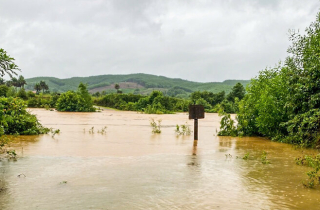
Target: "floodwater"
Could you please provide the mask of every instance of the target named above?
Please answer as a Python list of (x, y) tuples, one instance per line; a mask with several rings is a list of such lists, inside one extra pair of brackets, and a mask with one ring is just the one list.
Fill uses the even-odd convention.
[[(234, 209), (320, 209), (320, 190), (307, 189), (302, 186), (302, 181), (307, 178), (305, 172), (310, 169), (295, 164), (295, 158), (303, 153), (316, 152), (296, 150), (290, 145), (273, 142), (259, 138), (217, 137), (216, 133), (219, 128), (219, 118), (217, 114), (206, 114), (206, 118), (199, 120), (199, 139), (197, 148), (193, 148), (193, 136), (176, 136), (174, 131), (176, 124), (188, 123), (192, 129), (193, 122), (186, 113), (167, 115), (151, 115), (129, 112), (109, 110), (93, 113), (62, 113), (40, 109), (31, 109), (32, 113), (36, 114), (43, 125), (61, 130), (61, 133), (56, 135), (22, 136), (16, 138), (12, 146), (17, 152), (19, 157), (17, 161), (0, 161), (0, 176), (3, 180), (4, 191), (0, 192), (0, 210), (49, 209), (126, 209)], [(162, 121), (162, 134), (151, 134), (150, 118)], [(267, 151), (270, 164), (261, 164), (262, 151)], [(250, 152), (250, 158), (244, 161), (241, 157)], [(106, 134), (100, 131), (107, 125)]]

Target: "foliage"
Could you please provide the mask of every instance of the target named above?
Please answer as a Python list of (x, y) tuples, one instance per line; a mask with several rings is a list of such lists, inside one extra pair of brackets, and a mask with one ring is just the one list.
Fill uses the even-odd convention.
[(264, 150), (261, 156), (261, 162), (264, 164), (269, 164), (270, 162), (271, 161), (267, 160), (267, 152), (265, 151)]
[[(170, 94), (176, 90), (179, 91), (183, 90), (185, 93), (189, 94), (194, 91), (209, 91), (215, 93), (223, 91), (227, 93), (231, 91), (231, 89), (235, 84), (239, 82), (245, 86), (250, 81), (246, 80), (227, 80), (223, 82), (205, 83), (187, 81), (187, 80), (167, 78), (167, 77), (151, 75), (147, 74), (131, 74), (127, 75), (104, 75), (85, 77), (76, 77), (64, 79), (60, 79), (52, 77), (38, 77), (26, 79), (27, 83), (26, 90), (32, 90), (34, 85), (42, 80), (47, 83), (51, 90), (55, 89), (59, 92), (65, 92), (71, 90), (76, 91), (79, 83), (83, 82), (88, 84), (88, 89), (90, 90), (98, 87), (109, 86), (110, 84), (114, 84), (124, 82), (132, 82), (136, 83), (141, 87), (134, 87), (131, 93), (133, 93), (134, 89), (138, 88), (140, 89), (139, 94), (143, 94), (143, 91), (147, 89), (150, 90), (146, 93), (148, 94), (155, 89), (160, 89), (165, 92), (168, 91), (168, 96), (177, 96)], [(170, 91), (168, 90), (173, 89)]]
[(117, 93), (121, 93), (120, 90), (120, 85), (119, 84), (115, 84), (114, 87), (116, 89)]
[(9, 87), (9, 88), (6, 95), (8, 97), (15, 97), (16, 95), (16, 89), (13, 87)]
[(61, 94), (61, 95), (57, 101), (56, 105), (56, 109), (59, 111), (84, 112), (95, 112), (95, 107), (94, 109), (93, 104), (91, 96), (88, 91), (86, 85), (82, 83), (80, 83), (77, 92), (71, 91)]
[(16, 158), (17, 154), (16, 154), (15, 150), (8, 150), (10, 151), (6, 151), (8, 159), (16, 160)]
[[(179, 126), (180, 125), (176, 125), (176, 129), (175, 131), (177, 135), (191, 135), (192, 130), (191, 132), (189, 125), (186, 123), (181, 125)], [(181, 131), (180, 129), (181, 127)]]
[(50, 128), (50, 132), (52, 135), (53, 138), (55, 135), (60, 133), (60, 129), (56, 129)]
[(220, 126), (220, 131), (218, 133), (219, 136), (237, 136), (238, 134), (238, 130), (236, 128), (235, 121), (232, 119), (230, 114), (228, 114), (224, 113), (221, 119)]
[(26, 111), (26, 106), (24, 101), (18, 98), (14, 98), (10, 97), (11, 98), (0, 98), (0, 125), (1, 123), (0, 131), (0, 135), (7, 134), (20, 134), (33, 135), (47, 133), (49, 130), (41, 125), (38, 121), (35, 115), (33, 115)]
[(320, 170), (320, 154), (317, 155), (312, 156), (310, 155), (305, 155), (304, 157), (300, 157), (296, 158), (296, 164), (300, 165), (304, 165), (312, 168), (312, 170), (307, 172), (308, 180), (308, 182), (303, 182), (304, 187), (313, 188), (317, 185), (320, 185), (320, 174), (318, 173)]
[(46, 83), (46, 82), (41, 80), (39, 84), (40, 88), (40, 90), (43, 90), (43, 94), (45, 90), (46, 92), (49, 88), (49, 87)]
[(247, 93), (243, 99), (239, 102), (238, 109), (239, 109), (237, 118), (238, 124), (237, 128), (232, 128), (242, 135), (252, 135), (265, 136), (278, 141), (297, 144), (307, 147), (320, 147), (320, 135), (319, 137), (320, 121), (320, 49), (319, 45), (320, 41), (320, 16), (318, 13), (316, 21), (311, 24), (306, 30), (305, 35), (300, 35), (295, 32), (291, 33), (290, 39), (292, 43), (288, 50), (289, 54), (285, 62), (272, 69), (267, 69), (260, 72), (259, 76), (253, 79), (247, 88)]
[(249, 151), (248, 153), (245, 154), (242, 158), (242, 159), (247, 160), (249, 159), (250, 155)]
[(238, 98), (240, 101), (243, 97), (244, 99), (245, 94), (245, 90), (244, 86), (240, 83), (237, 83), (232, 89), (230, 93), (227, 96), (227, 100), (233, 102), (235, 101), (235, 98)]
[(154, 91), (148, 96), (137, 95), (131, 94), (108, 94), (103, 97), (97, 98), (93, 101), (96, 105), (109, 107), (118, 109), (123, 110), (135, 111), (139, 111), (150, 114), (167, 114), (172, 113), (176, 111), (187, 111), (190, 101), (167, 96), (164, 96), (161, 91)]
[(152, 133), (156, 134), (160, 134), (161, 132), (161, 119), (160, 121), (159, 119), (157, 124), (153, 118), (150, 120), (150, 124), (152, 128)]
[(18, 83), (18, 87), (19, 87), (22, 88), (20, 87), (24, 88), (24, 84), (25, 86), (27, 84), (25, 79), (21, 74), (18, 78), (17, 85)]
[(105, 126), (100, 130), (98, 130), (98, 133), (103, 134), (101, 135), (106, 134), (107, 128), (107, 126)]
[(0, 85), (0, 97), (4, 96), (5, 97), (6, 96), (9, 89), (9, 87), (3, 84), (4, 85)]
[(27, 93), (27, 97), (30, 98), (34, 98), (36, 96), (35, 93), (31, 92), (33, 91), (28, 91)]
[(36, 92), (38, 95), (41, 89), (41, 87), (39, 83), (36, 83), (33, 88), (35, 88), (33, 89), (37, 91)]
[(16, 71), (20, 71), (20, 70), (16, 64), (14, 62), (15, 59), (9, 56), (5, 50), (1, 48), (0, 51), (0, 73), (2, 78), (5, 74), (8, 74), (12, 79), (13, 75), (17, 75)]
[(27, 94), (24, 88), (20, 88), (20, 89), (17, 93), (17, 97), (18, 97), (25, 100), (28, 98), (27, 95)]

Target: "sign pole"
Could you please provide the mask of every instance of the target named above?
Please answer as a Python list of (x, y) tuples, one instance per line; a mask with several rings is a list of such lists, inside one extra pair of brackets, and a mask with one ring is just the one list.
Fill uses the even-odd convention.
[(198, 138), (198, 119), (194, 119), (194, 146), (197, 146)]
[(189, 119), (194, 119), (194, 142), (193, 146), (196, 147), (197, 147), (198, 139), (198, 119), (203, 119), (204, 117), (204, 106), (202, 105), (190, 105), (189, 108)]

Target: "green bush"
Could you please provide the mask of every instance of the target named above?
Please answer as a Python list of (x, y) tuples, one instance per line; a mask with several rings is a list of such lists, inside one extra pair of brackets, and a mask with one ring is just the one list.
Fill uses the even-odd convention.
[(80, 82), (79, 87), (77, 92), (71, 91), (62, 94), (59, 98), (56, 103), (56, 109), (59, 111), (84, 112), (93, 112), (96, 110), (93, 106), (93, 104), (91, 96), (87, 90), (86, 85)]
[(13, 87), (9, 87), (9, 88), (6, 95), (8, 97), (15, 97), (16, 95), (16, 89)]
[(41, 134), (49, 132), (49, 129), (43, 127), (38, 121), (35, 115), (33, 115), (26, 111), (26, 104), (22, 99), (9, 97), (10, 98), (6, 98), (0, 97), (0, 121), (1, 125), (0, 130), (0, 134), (21, 134), (32, 135)]
[(9, 87), (5, 85), (0, 85), (0, 97), (3, 96), (5, 97), (6, 96), (9, 89)]
[(17, 97), (21, 98), (25, 100), (28, 98), (27, 95), (27, 94), (24, 88), (20, 88), (20, 89), (17, 93)]
[(28, 90), (27, 95), (28, 98), (32, 98), (36, 97), (35, 93), (31, 92), (33, 91), (29, 91)]
[(305, 35), (301, 35), (294, 33), (290, 36), (293, 45), (287, 50), (290, 54), (284, 63), (275, 68), (262, 71), (256, 78), (252, 79), (247, 89), (247, 93), (243, 99), (238, 103), (237, 127), (231, 126), (231, 121), (222, 121), (221, 124), (227, 124), (239, 134), (248, 136), (252, 135), (265, 136), (278, 141), (296, 144), (306, 147), (313, 147), (320, 148), (320, 137), (319, 133), (320, 127), (320, 54), (320, 50), (319, 46), (320, 40), (320, 13), (318, 13), (316, 21), (307, 28)]

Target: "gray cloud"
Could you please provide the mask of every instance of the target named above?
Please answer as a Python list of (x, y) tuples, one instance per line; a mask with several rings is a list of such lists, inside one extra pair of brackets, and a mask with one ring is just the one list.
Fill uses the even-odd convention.
[(84, 76), (106, 74), (147, 73), (204, 82), (217, 81), (222, 81), (226, 79), (249, 79), (255, 76), (261, 70), (268, 66), (272, 67), (287, 56), (286, 50), (290, 44), (288, 40), (288, 29), (298, 29), (302, 31), (314, 20), (320, 5), (319, 0), (268, 0), (219, 0), (215, 1), (203, 0), (196, 1), (186, 0), (72, 0), (68, 1), (56, 0), (47, 1), (31, 0), (22, 1), (14, 0), (2, 0), (0, 10), (0, 47), (5, 49), (10, 55), (16, 58), (16, 62), (22, 70), (22, 74), (26, 77), (43, 76), (53, 76), (63, 78), (75, 76)]

